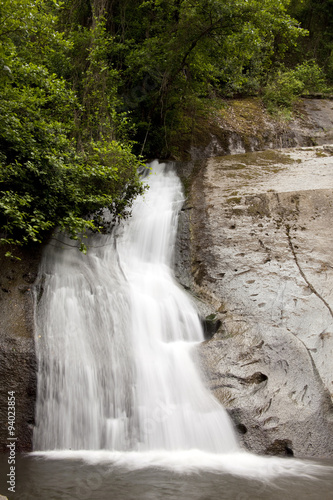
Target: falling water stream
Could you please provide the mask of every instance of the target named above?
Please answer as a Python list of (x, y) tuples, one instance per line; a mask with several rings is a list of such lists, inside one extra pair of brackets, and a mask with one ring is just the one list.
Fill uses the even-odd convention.
[[(59, 462), (66, 461), (67, 472), (77, 464), (90, 464), (95, 472), (95, 483), (90, 481), (86, 496), (70, 487), (60, 495), (60, 479), (46, 498), (129, 499), (131, 494), (103, 492), (93, 485), (99, 480), (113, 488), (119, 479), (119, 470), (126, 470), (128, 484), (141, 482), (130, 475), (139, 470), (156, 471), (153, 481), (157, 481), (157, 470), (188, 474), (200, 470), (268, 481), (277, 476), (295, 476), (308, 478), (317, 473), (321, 466), (296, 460), (258, 457), (241, 451), (232, 425), (226, 412), (207, 390), (194, 361), (196, 347), (204, 338), (198, 314), (190, 298), (175, 281), (172, 270), (178, 215), (184, 200), (181, 182), (170, 166), (153, 162), (147, 181), (150, 187), (144, 195), (135, 201), (131, 217), (113, 230), (112, 235), (90, 236), (88, 254), (84, 256), (70, 246), (71, 240), (53, 241), (46, 250), (40, 270), (40, 284), (36, 294), (36, 338), (39, 368), (38, 377), (38, 396), (34, 437), (34, 457), (52, 462), (53, 473), (59, 469)], [(142, 498), (188, 498), (187, 494), (178, 492), (150, 495), (146, 491)], [(218, 498), (237, 498), (239, 484), (230, 488), (232, 496), (222, 496), (218, 488)], [(190, 498), (215, 498), (213, 494), (201, 497), (192, 491)], [(134, 486), (133, 497), (140, 498), (140, 487)], [(263, 498), (256, 488), (256, 495), (241, 498)], [(45, 498), (36, 491), (31, 498)]]
[(40, 374), (38, 388), (37, 423), (34, 438), (34, 447), (38, 450), (72, 449), (127, 451), (196, 449), (224, 453), (237, 450), (238, 446), (232, 426), (225, 412), (204, 386), (192, 359), (191, 350), (204, 338), (198, 315), (191, 301), (175, 281), (171, 268), (177, 228), (178, 213), (184, 200), (180, 181), (174, 172), (155, 162), (149, 180), (150, 190), (134, 203), (132, 217), (107, 237), (93, 239), (87, 257), (62, 245), (49, 247), (42, 264), (43, 292), (38, 308), (38, 334)]

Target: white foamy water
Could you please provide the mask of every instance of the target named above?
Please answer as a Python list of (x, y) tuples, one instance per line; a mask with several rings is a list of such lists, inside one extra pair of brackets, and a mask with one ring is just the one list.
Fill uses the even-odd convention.
[(197, 312), (188, 296), (175, 282), (171, 268), (176, 235), (178, 214), (184, 200), (181, 184), (175, 173), (154, 162), (148, 181), (150, 189), (134, 203), (132, 217), (115, 230), (111, 236), (99, 236), (90, 239), (88, 256), (82, 255), (76, 250), (63, 244), (48, 246), (40, 271), (43, 292), (37, 306), (37, 341), (39, 356), (37, 423), (34, 434), (34, 450), (105, 450), (120, 451), (181, 450), (197, 449), (209, 452), (226, 453), (239, 449), (232, 425), (225, 411), (204, 386), (192, 358), (193, 347), (204, 338)]
[(39, 362), (36, 425), (34, 433), (34, 454), (52, 460), (62, 460), (68, 464), (81, 459), (93, 470), (101, 463), (109, 470), (153, 470), (157, 468), (187, 474), (207, 471), (269, 481), (279, 476), (317, 477), (332, 470), (313, 463), (287, 459), (259, 457), (240, 451), (233, 427), (225, 411), (204, 386), (193, 358), (193, 348), (204, 338), (197, 312), (188, 296), (175, 281), (172, 270), (178, 215), (184, 199), (180, 181), (173, 171), (154, 161), (148, 181), (150, 190), (134, 203), (132, 217), (116, 228), (110, 236), (95, 236), (90, 238), (88, 256), (83, 255), (68, 245), (69, 239), (48, 246), (40, 270), (40, 290), (36, 294), (36, 339)]
[(313, 479), (328, 476), (332, 477), (332, 466), (328, 466), (309, 461), (304, 461), (290, 458), (268, 457), (259, 456), (240, 451), (235, 451), (231, 453), (211, 453), (196, 449), (191, 450), (171, 451), (160, 450), (137, 452), (133, 451), (127, 452), (112, 452), (104, 450), (94, 451), (58, 451), (36, 452), (32, 453), (33, 456), (45, 458), (49, 460), (80, 461), (93, 466), (102, 465), (106, 467), (106, 471), (110, 470), (114, 471), (119, 470), (127, 471), (136, 470), (155, 470), (159, 469), (184, 474), (196, 474), (204, 472), (228, 474), (269, 482), (281, 476), (288, 477), (296, 476), (298, 480), (305, 479)]

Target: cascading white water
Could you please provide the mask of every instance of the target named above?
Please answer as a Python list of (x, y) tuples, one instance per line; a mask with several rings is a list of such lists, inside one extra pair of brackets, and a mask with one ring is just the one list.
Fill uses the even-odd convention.
[(148, 181), (150, 188), (144, 196), (135, 201), (131, 218), (123, 223), (109, 236), (94, 236), (89, 241), (90, 248), (87, 257), (64, 244), (48, 247), (40, 269), (41, 291), (37, 306), (37, 347), (39, 359), (37, 412), (34, 439), (34, 450), (50, 450), (71, 449), (131, 451), (199, 449), (218, 453), (236, 451), (238, 447), (232, 426), (226, 413), (204, 386), (192, 358), (193, 347), (204, 339), (198, 315), (190, 299), (175, 281), (171, 268), (177, 228), (178, 213), (184, 200), (180, 181), (174, 172), (154, 161)]

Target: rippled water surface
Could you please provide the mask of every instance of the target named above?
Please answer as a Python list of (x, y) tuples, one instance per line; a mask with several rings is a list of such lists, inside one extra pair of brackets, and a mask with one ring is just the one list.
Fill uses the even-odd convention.
[[(1, 474), (0, 493), (8, 496), (9, 500), (158, 500), (227, 500), (333, 500), (333, 478), (332, 471), (324, 471), (323, 466), (333, 466), (333, 461), (320, 462), (310, 461), (297, 462), (304, 465), (303, 475), (301, 465), (296, 475), (278, 475), (268, 480), (259, 476), (260, 468), (266, 468), (260, 461), (254, 462), (253, 467), (258, 469), (257, 478), (237, 475), (210, 466), (202, 468), (183, 462), (183, 458), (165, 468), (141, 463), (142, 467), (131, 468), (119, 459), (112, 462), (97, 457), (89, 459), (65, 458), (61, 459), (29, 456), (18, 457), (16, 473), (17, 485), (15, 494), (9, 495), (3, 479), (8, 467), (5, 457), (1, 456)], [(295, 464), (295, 459), (273, 460), (270, 467), (270, 459), (265, 457), (266, 466), (272, 473), (281, 471), (282, 464)], [(135, 461), (134, 456), (130, 467), (134, 467)], [(318, 468), (311, 465), (316, 463), (320, 466)]]

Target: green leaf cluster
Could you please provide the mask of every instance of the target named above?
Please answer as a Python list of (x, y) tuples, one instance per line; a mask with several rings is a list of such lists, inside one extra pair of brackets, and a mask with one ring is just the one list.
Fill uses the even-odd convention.
[(327, 91), (326, 77), (323, 71), (315, 61), (306, 61), (303, 63), (299, 64), (293, 69), (282, 69), (277, 72), (267, 85), (263, 94), (263, 98), (269, 110), (275, 111), (279, 108), (283, 108), (290, 109), (293, 104), (301, 95), (318, 92), (322, 93)]
[[(62, 4), (41, 0), (34, 2), (27, 0), (3, 0), (0, 12), (0, 218), (1, 242), (19, 245), (41, 241), (56, 227), (66, 230), (74, 239), (81, 238), (87, 230), (100, 230), (103, 226), (103, 219), (98, 212), (107, 207), (115, 219), (124, 216), (133, 199), (143, 189), (137, 172), (142, 163), (131, 151), (131, 144), (127, 141), (116, 141), (116, 122), (118, 118), (116, 110), (116, 72), (107, 60), (108, 47), (110, 39), (106, 32), (103, 18), (95, 19), (93, 28), (67, 33), (61, 31), (57, 15), (62, 10)], [(74, 58), (79, 46), (84, 48), (84, 56)]]
[(300, 43), (292, 55), (300, 64), (304, 59), (315, 60), (324, 71), (329, 83), (333, 82), (333, 0), (291, 0), (289, 10), (290, 14), (296, 17), (304, 28), (308, 30), (309, 36)]

